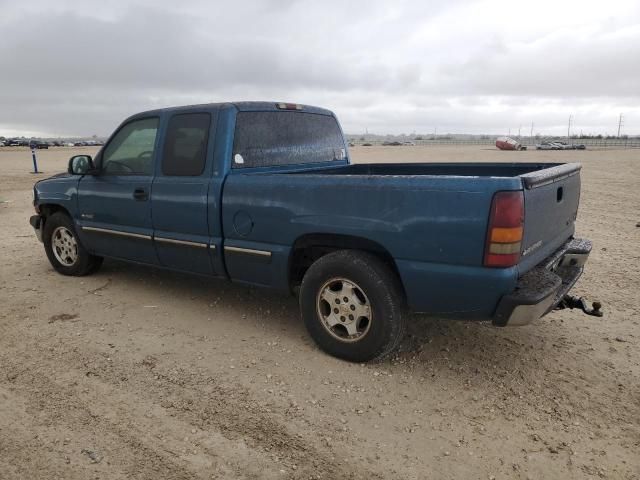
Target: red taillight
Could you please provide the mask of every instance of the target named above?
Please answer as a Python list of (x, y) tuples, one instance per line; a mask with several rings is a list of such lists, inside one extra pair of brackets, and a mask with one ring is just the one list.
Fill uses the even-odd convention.
[(523, 236), (524, 214), (524, 197), (522, 191), (505, 191), (496, 193), (493, 198), (490, 213), (484, 260), (484, 265), (488, 267), (510, 267), (516, 265), (520, 258), (521, 243)]

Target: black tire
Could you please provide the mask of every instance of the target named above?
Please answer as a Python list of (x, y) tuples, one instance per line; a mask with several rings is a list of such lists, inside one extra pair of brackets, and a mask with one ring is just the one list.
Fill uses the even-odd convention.
[[(299, 302), (304, 323), (311, 336), (321, 349), (333, 356), (353, 362), (364, 362), (383, 357), (393, 351), (404, 336), (406, 325), (405, 301), (400, 282), (394, 271), (376, 256), (365, 252), (354, 250), (342, 250), (325, 255), (311, 265), (304, 276), (300, 290)], [(357, 334), (351, 339), (343, 325), (328, 326), (323, 319), (322, 308), (320, 298), (327, 285), (333, 285), (335, 279), (344, 279), (357, 286), (356, 290), (364, 294), (365, 303), (370, 304), (370, 319), (362, 317), (359, 325), (365, 322), (366, 332), (357, 340)], [(344, 335), (343, 339), (336, 338), (337, 335)], [(331, 315), (330, 311), (323, 316)]]
[[(82, 245), (77, 235), (74, 223), (70, 217), (65, 213), (61, 212), (56, 212), (45, 219), (43, 233), (43, 242), (47, 256), (51, 264), (56, 271), (64, 275), (73, 276), (85, 276), (98, 270), (104, 258), (89, 254)], [(75, 238), (77, 256), (72, 264), (66, 265), (59, 260), (54, 252), (53, 237), (54, 233), (59, 227), (63, 227)]]

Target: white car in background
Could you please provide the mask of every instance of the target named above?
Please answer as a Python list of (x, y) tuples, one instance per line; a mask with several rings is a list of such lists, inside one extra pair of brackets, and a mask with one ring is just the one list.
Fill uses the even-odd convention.
[(536, 144), (536, 150), (559, 150), (560, 148), (559, 146), (552, 142), (542, 142), (544, 143)]
[(543, 142), (539, 144), (536, 144), (536, 149), (539, 150), (586, 150), (586, 144), (569, 144), (565, 142), (557, 141), (552, 142)]

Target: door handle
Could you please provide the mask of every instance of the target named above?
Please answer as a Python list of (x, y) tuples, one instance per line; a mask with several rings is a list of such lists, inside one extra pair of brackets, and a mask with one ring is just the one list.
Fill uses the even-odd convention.
[(148, 194), (145, 189), (141, 188), (136, 188), (133, 193), (134, 200), (135, 199), (140, 201), (144, 201), (148, 199)]

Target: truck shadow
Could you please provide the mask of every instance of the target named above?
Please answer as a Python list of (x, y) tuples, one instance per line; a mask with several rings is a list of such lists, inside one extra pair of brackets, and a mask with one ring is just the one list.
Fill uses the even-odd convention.
[[(119, 278), (118, 282), (129, 288), (135, 288), (146, 295), (164, 300), (171, 298), (178, 300), (190, 299), (202, 307), (215, 304), (221, 315), (233, 316), (234, 320), (249, 323), (260, 320), (268, 333), (291, 338), (293, 342), (300, 342), (300, 338), (306, 338), (309, 345), (313, 345), (300, 318), (297, 297), (272, 290), (236, 284), (220, 279), (198, 276), (132, 264), (114, 260), (107, 260), (98, 275), (108, 278)], [(397, 353), (379, 362), (391, 368), (399, 361), (413, 361), (431, 368), (442, 363), (448, 368), (454, 364), (459, 366), (475, 363), (481, 358), (486, 365), (502, 363), (512, 365), (522, 363), (522, 358), (528, 358), (527, 364), (538, 362), (538, 355), (548, 353), (555, 345), (563, 343), (563, 338), (554, 338), (555, 343), (547, 341), (545, 330), (534, 326), (515, 328), (496, 328), (485, 322), (459, 321), (429, 317), (422, 315), (410, 315), (408, 333)]]
[[(125, 288), (134, 288), (148, 300), (167, 303), (166, 302), (191, 300), (194, 307), (215, 307), (220, 315), (233, 315), (239, 321), (246, 319), (247, 323), (265, 314), (264, 322), (267, 329), (272, 322), (281, 336), (286, 336), (286, 330), (282, 330), (283, 325), (292, 330), (291, 337), (298, 337), (305, 331), (299, 316), (297, 298), (292, 295), (268, 289), (232, 283), (223, 279), (178, 272), (116, 260), (108, 259), (96, 275), (114, 281), (112, 285), (118, 283)], [(199, 313), (193, 312), (196, 317)]]

